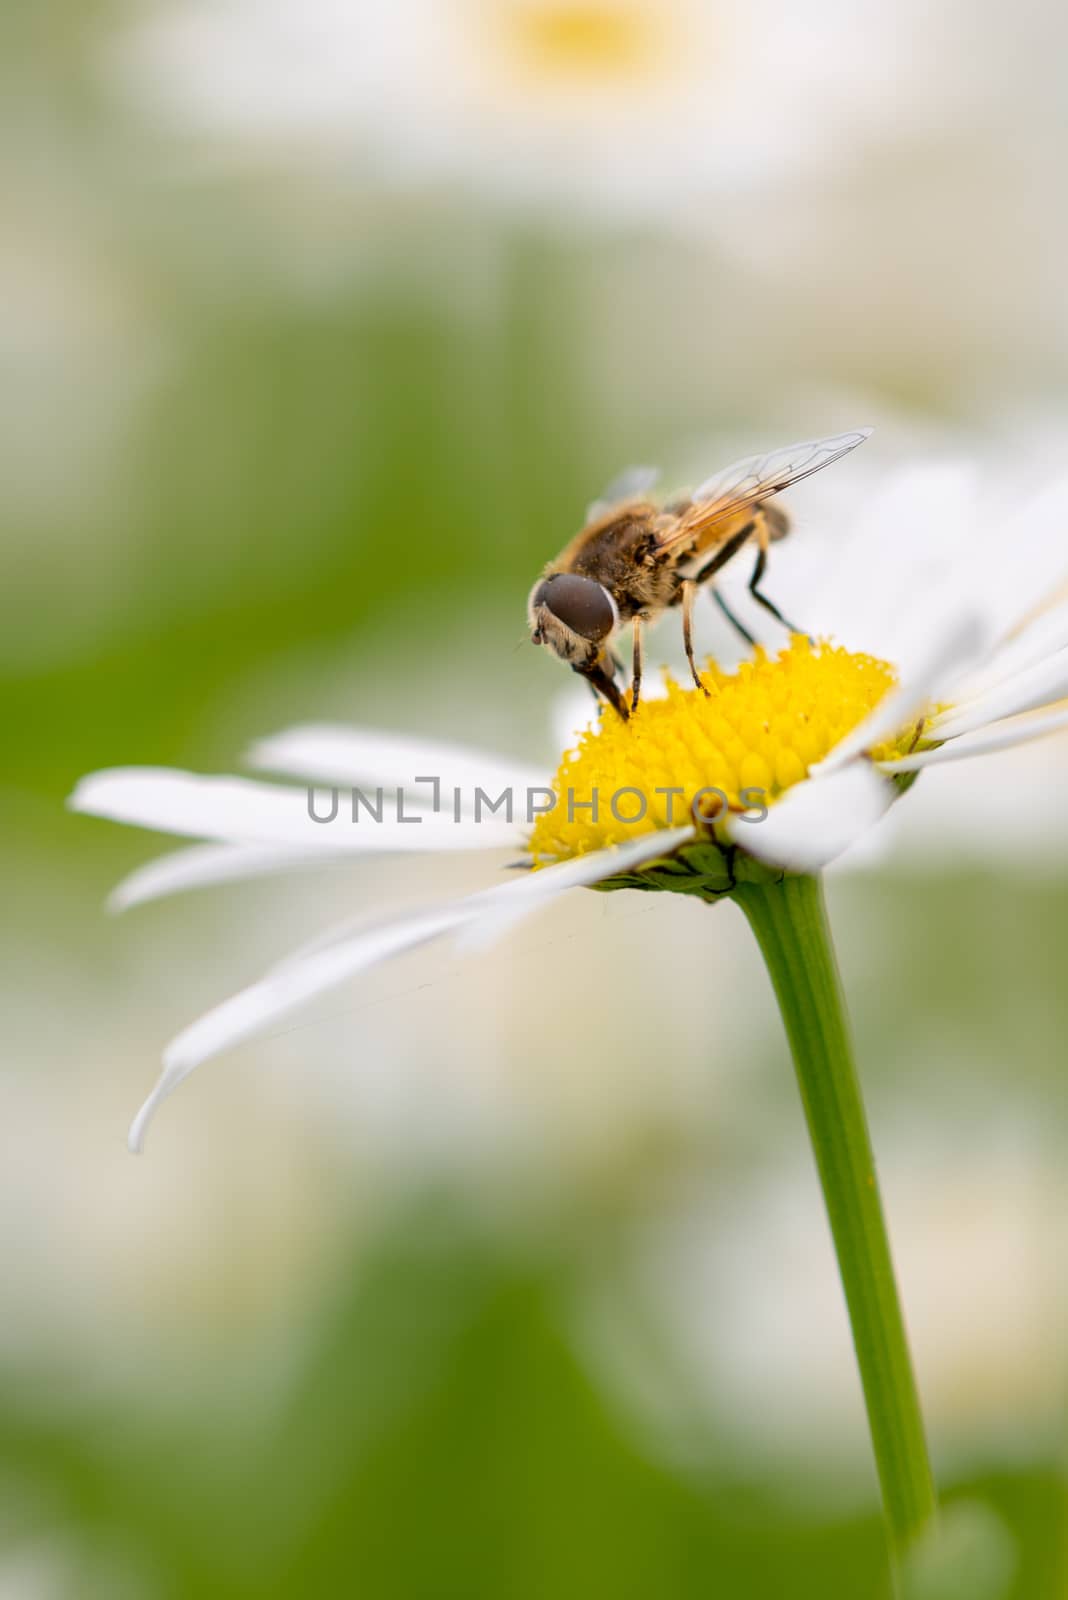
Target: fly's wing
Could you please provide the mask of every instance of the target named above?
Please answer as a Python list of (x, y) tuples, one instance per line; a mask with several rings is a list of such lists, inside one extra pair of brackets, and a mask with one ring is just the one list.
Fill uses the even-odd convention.
[(801, 480), (840, 459), (868, 438), (872, 430), (867, 428), (816, 440), (801, 442), (767, 454), (748, 457), (704, 481), (692, 495), (693, 504), (679, 523), (661, 539), (661, 548), (667, 552), (693, 544), (695, 536), (708, 536), (720, 524), (730, 523), (749, 508), (754, 508)]
[(586, 513), (586, 524), (600, 521), (615, 505), (638, 499), (645, 499), (660, 478), (660, 469), (648, 466), (632, 466), (623, 470), (606, 486), (601, 495), (588, 506)]

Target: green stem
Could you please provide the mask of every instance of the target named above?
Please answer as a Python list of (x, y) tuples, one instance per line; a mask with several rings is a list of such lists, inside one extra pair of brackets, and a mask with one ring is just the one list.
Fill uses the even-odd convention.
[(792, 1052), (843, 1283), (864, 1394), (894, 1567), (936, 1513), (936, 1501), (916, 1386), (908, 1348), (845, 1007), (819, 879), (789, 875), (779, 882), (745, 882), (734, 893), (760, 945), (777, 997)]

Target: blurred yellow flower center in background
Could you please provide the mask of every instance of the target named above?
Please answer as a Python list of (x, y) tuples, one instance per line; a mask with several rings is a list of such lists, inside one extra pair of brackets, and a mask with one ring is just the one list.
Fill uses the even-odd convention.
[(508, 7), (512, 46), (522, 66), (542, 77), (571, 78), (610, 77), (634, 73), (647, 65), (661, 34), (654, 7), (629, 4), (540, 3), (536, 0), (521, 1)]
[[(878, 658), (797, 637), (774, 659), (761, 652), (729, 674), (710, 662), (703, 676), (709, 695), (669, 678), (666, 698), (645, 700), (627, 723), (606, 709), (597, 728), (583, 733), (576, 749), (565, 753), (553, 783), (558, 803), (536, 819), (528, 850), (539, 864), (598, 849), (659, 828), (684, 825), (701, 790), (719, 789), (733, 810), (772, 804), (867, 716), (897, 681), (893, 667)], [(914, 730), (906, 730), (901, 742), (878, 746), (877, 755), (901, 754), (913, 741)], [(704, 807), (713, 817), (724, 805), (713, 793)]]

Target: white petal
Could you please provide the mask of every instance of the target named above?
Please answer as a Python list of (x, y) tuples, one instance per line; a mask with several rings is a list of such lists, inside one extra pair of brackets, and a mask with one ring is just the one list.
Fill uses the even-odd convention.
[(1038, 495), (1026, 503), (1011, 522), (998, 521), (993, 525), (984, 550), (974, 551), (976, 571), (996, 575), (988, 587), (1004, 633), (1047, 602), (1060, 589), (1068, 576), (1068, 548), (1064, 536), (1068, 523), (1068, 476), (1052, 482)]
[(937, 459), (896, 469), (860, 505), (837, 539), (827, 541), (806, 575), (812, 591), (796, 614), (810, 632), (828, 634), (851, 649), (871, 651), (895, 662), (903, 675), (910, 675), (916, 658), (926, 653), (927, 641), (944, 629), (946, 614), (945, 578), (953, 577), (956, 600), (950, 613), (978, 609), (960, 600), (961, 546), (974, 538), (977, 487), (975, 467), (964, 461)]
[(398, 922), (370, 927), (341, 942), (328, 945), (298, 962), (290, 962), (269, 971), (262, 979), (223, 1002), (178, 1035), (164, 1053), (164, 1069), (158, 1083), (134, 1119), (128, 1137), (129, 1148), (136, 1153), (142, 1150), (148, 1125), (156, 1110), (197, 1066), (226, 1049), (262, 1033), (308, 1001), (354, 975), (448, 931), (468, 914), (465, 901), (435, 912), (422, 912)]
[(578, 744), (581, 734), (593, 728), (596, 724), (598, 712), (587, 688), (583, 687), (574, 675), (569, 675), (570, 679), (554, 696), (550, 708), (550, 731), (553, 748), (562, 752), (572, 749)]
[(990, 661), (968, 675), (955, 694), (956, 705), (960, 708), (1000, 685), (1017, 673), (1040, 663), (1068, 645), (1068, 600), (1039, 614), (1019, 632), (997, 648)]
[(516, 923), (570, 888), (595, 884), (618, 873), (632, 870), (668, 854), (679, 845), (694, 836), (694, 827), (686, 826), (642, 835), (623, 844), (585, 854), (559, 864), (528, 873), (520, 879), (494, 888), (468, 902), (477, 905), (478, 913), (457, 940), (458, 947), (466, 951), (482, 950), (495, 941)]
[[(445, 803), (451, 805), (450, 790), (458, 787), (471, 798), (477, 785), (493, 795), (508, 786), (518, 791), (546, 784), (546, 774), (539, 769), (476, 748), (413, 736), (398, 735), (376, 729), (324, 724), (308, 724), (294, 727), (254, 743), (246, 759), (251, 767), (324, 782), (373, 787), (411, 785), (416, 778), (438, 778)], [(429, 802), (431, 791), (426, 785), (421, 791)]]
[(825, 760), (812, 767), (811, 776), (824, 776), (841, 769), (862, 752), (902, 729), (938, 695), (948, 679), (980, 654), (988, 637), (987, 629), (977, 616), (966, 615), (930, 642), (898, 686), (886, 696), (864, 720), (834, 748)]
[(1068, 649), (1062, 649), (1051, 657), (1017, 673), (1000, 685), (963, 706), (953, 708), (932, 720), (931, 728), (941, 739), (950, 739), (986, 726), (995, 721), (1052, 704), (1068, 695)]
[(138, 868), (119, 883), (109, 896), (107, 909), (118, 912), (190, 889), (240, 881), (295, 869), (330, 866), (345, 858), (342, 852), (330, 854), (324, 851), (290, 850), (273, 846), (248, 846), (225, 844), (204, 844), (173, 851)]
[(154, 1112), (197, 1066), (234, 1045), (259, 1035), (308, 1001), (353, 976), (393, 956), (438, 937), (477, 918), (481, 929), (490, 939), (568, 888), (595, 882), (658, 857), (693, 835), (692, 827), (662, 831), (528, 875), (430, 912), (421, 912), (391, 924), (365, 927), (341, 939), (321, 938), (302, 955), (292, 956), (270, 970), (262, 979), (223, 1002), (178, 1035), (164, 1053), (164, 1070), (157, 1084), (131, 1124), (129, 1149), (139, 1153)]
[[(455, 823), (450, 814), (411, 813), (418, 821), (399, 821), (395, 795), (384, 794), (380, 823), (361, 809), (358, 821), (352, 822), (348, 793), (340, 791), (338, 815), (332, 822), (314, 820), (309, 814), (309, 790), (303, 787), (275, 785), (244, 779), (189, 774), (166, 769), (130, 768), (98, 772), (81, 780), (67, 803), (72, 809), (124, 823), (192, 837), (250, 845), (300, 846), (332, 854), (498, 848), (517, 837), (503, 817), (484, 816), (477, 823), (470, 817)], [(326, 817), (332, 808), (330, 791), (318, 791), (315, 802), (318, 816)], [(521, 810), (526, 796), (516, 796)]]
[(933, 769), (858, 847), (844, 854), (833, 870), (848, 870), (868, 865), (872, 842), (887, 846), (883, 855), (893, 871), (947, 872), (980, 865), (985, 872), (1037, 873), (1046, 884), (1068, 871), (1068, 827), (1065, 822), (1062, 778), (1068, 777), (1068, 736), (1053, 735), (1054, 749), (1034, 741), (985, 754), (979, 763), (951, 762)]
[(854, 843), (886, 813), (896, 796), (896, 787), (863, 759), (830, 776), (798, 783), (770, 808), (765, 820), (748, 822), (732, 815), (724, 826), (732, 841), (763, 862), (796, 872), (817, 872)]
[(1068, 726), (1068, 705), (1044, 715), (1027, 716), (992, 724), (974, 732), (949, 740), (943, 745), (892, 761), (878, 763), (880, 770), (889, 773), (916, 771), (926, 767), (993, 753), (1035, 740)]

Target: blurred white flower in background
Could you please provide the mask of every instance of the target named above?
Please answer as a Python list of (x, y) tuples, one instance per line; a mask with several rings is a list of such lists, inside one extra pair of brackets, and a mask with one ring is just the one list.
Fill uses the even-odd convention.
[(849, 5), (823, 0), (795, 12), (765, 0), (400, 0), (388, 6), (339, 0), (197, 0), (135, 21), (114, 55), (125, 90), (146, 110), (240, 151), (285, 161), (313, 157), (362, 169), (379, 162), (393, 178), (452, 182), (486, 192), (507, 209), (535, 202), (628, 218), (684, 211), (691, 226), (716, 227), (715, 195), (778, 173), (857, 162), (867, 147), (946, 123), (968, 95), (966, 57), (956, 49), (949, 16), (888, 4)]
[[(954, 1126), (920, 1107), (880, 1128), (880, 1162), (921, 1389), (936, 1451), (966, 1465), (1004, 1448), (1021, 1431), (1056, 1452), (1061, 1421), (1049, 1398), (1060, 1386), (1068, 1308), (1064, 1275), (1050, 1268), (1060, 1255), (1068, 1193), (1056, 1132), (1021, 1107), (1008, 1118), (977, 1090)], [(631, 1269), (653, 1331), (664, 1341), (667, 1367), (684, 1394), (703, 1396), (708, 1415), (771, 1458), (837, 1461), (852, 1495), (867, 1495), (868, 1446), (846, 1314), (815, 1176), (777, 1151), (774, 1164), (713, 1183), (675, 1186), (635, 1232)], [(696, 1417), (671, 1404), (671, 1385), (646, 1393), (633, 1380), (625, 1329), (613, 1329), (595, 1299), (587, 1330), (595, 1363), (666, 1449), (686, 1454), (686, 1435)], [(902, 1053), (914, 1050), (918, 1041), (901, 1038)]]

